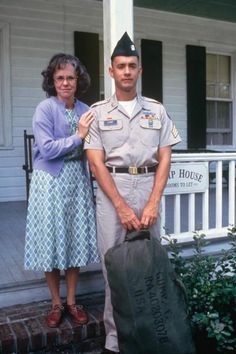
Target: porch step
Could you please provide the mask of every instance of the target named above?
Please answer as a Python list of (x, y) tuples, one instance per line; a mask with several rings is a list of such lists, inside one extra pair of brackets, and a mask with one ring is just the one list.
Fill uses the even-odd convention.
[(102, 347), (104, 343), (105, 335), (103, 322), (104, 292), (100, 292), (91, 294), (78, 296), (76, 302), (83, 305), (87, 309), (89, 316), (89, 320), (88, 324), (83, 326), (74, 324), (66, 314), (59, 328), (48, 328), (45, 321), (45, 317), (51, 306), (51, 301), (46, 301), (34, 302), (22, 305), (22, 304), (0, 308), (0, 354), (20, 354), (35, 353), (40, 354), (52, 353), (79, 354), (91, 351), (95, 353), (97, 349)]

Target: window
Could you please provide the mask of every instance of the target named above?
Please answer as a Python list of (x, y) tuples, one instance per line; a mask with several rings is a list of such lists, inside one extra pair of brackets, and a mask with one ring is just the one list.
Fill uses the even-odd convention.
[(10, 81), (11, 83), (10, 76), (10, 55), (9, 32), (9, 24), (2, 24), (0, 21), (0, 78), (1, 76), (0, 85), (0, 148), (7, 148), (12, 147), (12, 127), (11, 106)]
[(206, 60), (207, 90), (207, 145), (232, 145), (232, 98), (231, 75), (231, 57), (226, 55), (211, 54), (207, 54)]

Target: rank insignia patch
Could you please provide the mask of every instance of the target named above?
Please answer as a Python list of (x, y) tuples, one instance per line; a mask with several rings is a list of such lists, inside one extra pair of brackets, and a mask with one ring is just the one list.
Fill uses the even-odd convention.
[(88, 133), (85, 138), (85, 140), (89, 145), (91, 138), (91, 137), (89, 133)]
[(173, 123), (172, 131), (171, 132), (175, 139), (179, 134), (178, 131), (174, 124)]

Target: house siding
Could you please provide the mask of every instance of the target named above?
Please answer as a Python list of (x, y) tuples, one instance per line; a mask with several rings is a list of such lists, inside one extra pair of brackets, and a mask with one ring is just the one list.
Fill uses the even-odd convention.
[[(6, 149), (0, 148), (0, 201), (24, 200), (26, 196), (24, 171), (21, 169), (24, 162), (23, 135), (23, 130), (27, 129), (30, 133), (32, 117), (35, 107), (45, 96), (41, 89), (42, 78), (40, 74), (51, 56), (57, 52), (65, 52), (74, 53), (74, 31), (81, 31), (97, 33), (102, 40), (103, 24), (102, 2), (89, 0), (56, 0), (50, 1), (36, 0), (32, 1), (22, 0), (0, 0), (0, 23), (8, 23), (10, 27), (11, 93), (13, 143), (11, 148)], [(198, 45), (233, 55), (233, 61), (235, 61), (236, 41), (236, 24), (227, 22), (211, 20), (196, 17), (139, 8), (134, 8), (134, 25), (135, 41), (139, 44), (141, 39), (149, 39), (161, 41), (163, 46), (163, 102), (178, 128), (183, 141), (178, 147), (187, 148), (187, 107), (186, 84), (186, 45)]]
[(6, 149), (0, 147), (0, 201), (13, 201), (26, 199), (25, 177), (22, 167), (24, 163), (23, 130), (31, 131), (32, 116), (36, 106), (46, 95), (41, 89), (42, 78), (40, 73), (47, 63), (50, 57), (57, 52), (74, 53), (73, 32), (77, 30), (81, 31), (102, 33), (103, 20), (102, 19), (102, 4), (96, 1), (91, 1), (87, 0), (81, 1), (48, 1), (0, 0), (0, 23), (8, 23), (10, 27), (11, 93), (12, 119), (12, 147)]

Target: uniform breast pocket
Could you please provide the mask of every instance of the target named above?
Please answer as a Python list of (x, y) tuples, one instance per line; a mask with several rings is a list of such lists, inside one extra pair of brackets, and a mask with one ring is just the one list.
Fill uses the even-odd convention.
[(161, 123), (159, 119), (150, 119), (152, 120), (146, 119), (140, 119), (139, 127), (140, 135), (140, 139), (144, 145), (149, 146), (157, 146), (159, 145), (160, 135)]
[(109, 120), (99, 120), (99, 128), (101, 132), (102, 141), (105, 148), (105, 150), (110, 151), (115, 148), (120, 146), (123, 145), (127, 138), (127, 135), (123, 126), (123, 123), (121, 119), (113, 119)]

